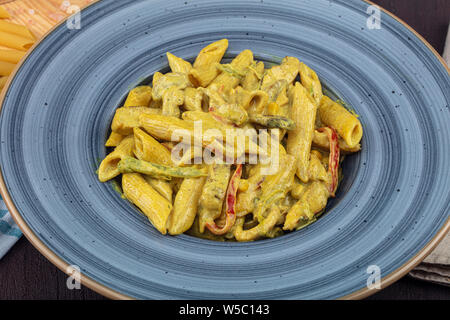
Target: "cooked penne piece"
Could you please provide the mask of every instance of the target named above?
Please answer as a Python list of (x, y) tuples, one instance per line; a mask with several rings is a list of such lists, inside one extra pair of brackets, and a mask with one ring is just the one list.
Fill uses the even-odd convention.
[(322, 86), (318, 77), (315, 71), (310, 68), (305, 64), (304, 63), (300, 63), (299, 71), (302, 85), (306, 88), (306, 89), (312, 96), (315, 102), (319, 105), (322, 97), (323, 95), (322, 90)]
[(296, 167), (296, 159), (292, 156), (288, 154), (281, 154), (279, 166), (277, 173), (273, 175), (267, 176), (261, 185), (261, 194), (255, 206), (254, 216), (257, 218), (260, 223), (265, 219), (266, 213), (272, 206), (276, 205), (285, 198), (288, 193), (293, 187)]
[(179, 89), (175, 87), (171, 87), (164, 92), (163, 96), (162, 111), (162, 115), (167, 116), (171, 116), (179, 118), (181, 113), (180, 112), (180, 106), (183, 105), (184, 101), (184, 92)]
[(0, 49), (0, 61), (3, 61), (11, 63), (16, 64), (25, 56), (26, 52), (22, 51), (16, 50), (11, 49), (11, 50)]
[(362, 125), (356, 116), (351, 113), (341, 105), (333, 101), (329, 98), (327, 96), (323, 96), (320, 103), (319, 108), (319, 113), (320, 119), (322, 123), (335, 129), (351, 149), (357, 147), (361, 140), (363, 133)]
[(199, 228), (200, 232), (204, 231), (206, 224), (212, 224), (214, 220), (220, 217), (222, 210), (223, 203), (231, 174), (231, 166), (229, 165), (214, 164), (214, 165), (209, 166), (209, 170), (208, 177), (203, 188), (199, 202)]
[(165, 180), (157, 179), (150, 177), (151, 176), (144, 175), (144, 179), (159, 193), (171, 203), (172, 203), (173, 192), (171, 182)]
[(144, 107), (124, 107), (117, 109), (114, 117), (112, 123), (111, 127), (112, 131), (122, 135), (128, 135), (133, 134), (133, 130), (135, 127), (139, 127), (139, 119), (140, 115), (145, 114), (154, 115), (162, 113), (160, 109), (156, 109)]
[(122, 135), (115, 132), (111, 132), (111, 133), (108, 139), (105, 144), (106, 147), (117, 147), (123, 139), (125, 136)]
[(126, 100), (124, 104), (124, 107), (148, 107), (151, 101), (152, 97), (152, 88), (149, 86), (138, 86), (130, 91)]
[(155, 86), (158, 82), (163, 76), (163, 74), (159, 72), (155, 72), (152, 78), (152, 85), (154, 89)]
[(138, 207), (148, 218), (152, 224), (160, 233), (165, 234), (167, 233), (167, 227), (166, 227), (169, 216), (172, 210), (172, 204), (151, 187), (140, 174), (132, 173), (124, 174), (122, 178), (122, 186), (125, 197)]
[(98, 177), (101, 182), (105, 182), (121, 174), (118, 168), (118, 164), (123, 158), (127, 157), (132, 156), (133, 152), (134, 144), (134, 136), (128, 136), (122, 140), (120, 144), (115, 148), (115, 150), (108, 155), (106, 157), (101, 163), (98, 170)]
[(165, 92), (170, 88), (174, 88), (182, 90), (186, 88), (192, 86), (186, 74), (182, 73), (170, 73), (161, 76), (156, 82), (154, 81), (152, 95), (153, 100), (161, 100), (163, 97)]
[(188, 62), (168, 52), (167, 51), (167, 56), (170, 68), (171, 68), (172, 72), (186, 73), (187, 74), (192, 69), (192, 65)]
[(269, 232), (275, 227), (281, 216), (281, 213), (279, 208), (275, 206), (271, 207), (267, 217), (256, 226), (252, 228), (247, 230), (243, 230), (243, 219), (242, 217), (234, 232), (234, 235), (237, 241), (253, 241), (258, 239), (262, 237), (266, 237)]
[(288, 132), (287, 147), (287, 152), (295, 157), (297, 162), (297, 175), (302, 182), (308, 182), (309, 178), (308, 171), (311, 147), (314, 133), (314, 128), (317, 110), (317, 106), (307, 91), (301, 84), (297, 82), (291, 93), (291, 119), (295, 122), (296, 128), (293, 130)]
[(194, 167), (173, 167), (165, 166), (141, 160), (136, 159), (132, 157), (125, 157), (120, 160), (117, 166), (120, 173), (139, 173), (151, 176), (160, 179), (170, 180), (172, 178), (186, 178), (207, 176), (206, 171), (202, 169), (198, 169)]
[(10, 63), (8, 62), (0, 61), (0, 76), (8, 76), (11, 74), (15, 67), (15, 64)]
[(225, 148), (219, 140), (223, 140), (223, 135), (220, 131), (216, 131), (217, 135), (211, 134), (205, 135), (207, 128), (203, 128), (201, 136), (196, 135), (194, 129), (194, 122), (179, 119), (174, 117), (155, 115), (140, 115), (140, 126), (151, 135), (161, 140), (177, 142), (186, 142), (186, 140), (191, 143), (197, 143), (202, 146), (211, 150), (216, 153), (224, 155), (225, 153)]
[(319, 181), (328, 182), (329, 178), (327, 171), (324, 166), (322, 160), (322, 155), (319, 151), (315, 150), (312, 150), (309, 165), (308, 171), (309, 173), (309, 179), (312, 181)]
[(223, 39), (210, 44), (202, 49), (199, 53), (193, 65), (194, 68), (213, 65), (220, 62), (224, 55), (228, 47), (228, 39)]
[[(327, 134), (324, 132), (320, 132), (317, 130), (315, 130), (313, 140), (313, 145), (327, 151), (331, 148), (330, 147), (329, 140)], [(361, 150), (361, 146), (362, 145), (358, 144), (354, 147), (349, 147), (347, 143), (343, 140), (339, 138), (339, 146), (340, 150), (344, 153), (353, 153), (357, 152)]]
[(196, 59), (193, 65), (193, 69), (190, 70), (189, 74), (189, 78), (192, 84), (197, 87), (205, 87), (209, 85), (217, 76), (220, 72), (216, 65), (216, 64), (220, 62), (224, 55), (228, 47), (228, 39), (223, 39), (213, 43), (202, 49)]
[(8, 11), (4, 8), (0, 6), (0, 18), (4, 19), (5, 18), (9, 18), (11, 17)]
[(242, 79), (244, 79), (248, 68), (253, 61), (253, 53), (249, 50), (244, 50), (234, 59), (233, 59), (229, 65), (218, 65), (219, 69), (223, 72), (213, 80), (210, 85), (217, 85), (222, 91), (226, 91), (230, 89), (238, 86)]
[(35, 40), (17, 35), (9, 33), (2, 31), (0, 31), (0, 45), (19, 50), (26, 51), (30, 48), (31, 48), (35, 41)]
[(313, 182), (305, 188), (306, 190), (299, 201), (290, 209), (287, 215), (283, 228), (285, 230), (293, 230), (308, 224), (315, 219), (315, 215), (321, 212), (326, 206), (329, 195), (327, 187), (323, 182)]
[(192, 226), (196, 217), (199, 200), (207, 177), (200, 177), (198, 178), (192, 178), (184, 179), (176, 196), (173, 209), (173, 212), (169, 220), (169, 234), (174, 235), (178, 235), (183, 233), (190, 229)]
[(158, 164), (169, 166), (173, 164), (171, 157), (171, 152), (152, 137), (139, 128), (135, 127), (134, 130), (134, 141), (135, 143), (134, 154), (137, 158), (137, 159)]
[(2, 20), (0, 20), (0, 31), (20, 36), (26, 38), (28, 38), (34, 41), (35, 39), (34, 35), (33, 35), (27, 27), (13, 23)]
[(264, 63), (262, 62), (257, 62), (259, 63), (255, 63), (248, 67), (248, 71), (243, 79), (242, 78), (241, 84), (242, 88), (249, 91), (254, 91), (259, 89), (264, 72)]
[(189, 87), (184, 90), (184, 108), (188, 111), (201, 111), (202, 109), (203, 95), (203, 90), (196, 88), (191, 88)]
[(300, 63), (298, 59), (293, 57), (285, 57), (283, 60), (281, 65), (272, 67), (266, 74), (263, 79), (262, 85), (261, 86), (261, 90), (266, 91), (277, 81), (282, 80), (286, 81), (288, 85), (289, 84), (293, 83), (299, 72)]

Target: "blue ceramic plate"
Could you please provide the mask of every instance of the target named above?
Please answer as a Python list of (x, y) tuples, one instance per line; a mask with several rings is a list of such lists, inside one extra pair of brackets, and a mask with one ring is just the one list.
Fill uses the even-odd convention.
[[(383, 287), (398, 279), (428, 254), (449, 228), (450, 152), (450, 79), (447, 69), (428, 45), (402, 23), (385, 12), (381, 12), (381, 29), (369, 29), (367, 25), (369, 3), (357, 0), (334, 1), (258, 0), (249, 1), (183, 0), (129, 0), (115, 1), (103, 0), (81, 11), (81, 30), (69, 30), (63, 22), (38, 44), (19, 68), (4, 95), (1, 116), (1, 161), (3, 180), (2, 193), (21, 228), (38, 249), (64, 271), (68, 264), (81, 267), (85, 284), (107, 296), (118, 298), (212, 298), (278, 299), (359, 298), (374, 292), (366, 288), (369, 266), (380, 267)], [(287, 55), (297, 57), (315, 69), (328, 90), (347, 103), (359, 114), (364, 130), (361, 152), (348, 158), (344, 170), (345, 177), (336, 199), (329, 204), (328, 213), (308, 228), (275, 239), (246, 243), (219, 243), (186, 236), (161, 236), (137, 210), (114, 191), (111, 185), (98, 183), (95, 170), (106, 152), (104, 145), (113, 114), (131, 88), (147, 80), (155, 71), (167, 70), (166, 51), (190, 60), (208, 43), (225, 37), (230, 40), (229, 57), (249, 47), (259, 59), (272, 63)]]

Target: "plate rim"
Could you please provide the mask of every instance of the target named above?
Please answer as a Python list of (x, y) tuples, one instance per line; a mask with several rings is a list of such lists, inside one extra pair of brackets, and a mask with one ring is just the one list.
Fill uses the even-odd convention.
[[(398, 268), (382, 278), (380, 284), (380, 289), (370, 289), (366, 287), (346, 295), (338, 298), (338, 300), (357, 300), (366, 298), (386, 288), (397, 281), (404, 276), (427, 257), (440, 242), (450, 231), (450, 217), (431, 240), (419, 251), (410, 259)], [(44, 244), (36, 235), (25, 221), (13, 202), (5, 183), (3, 173), (0, 169), (0, 193), (13, 219), (31, 244), (48, 260), (65, 274), (71, 276), (69, 268), (70, 265)], [(85, 275), (81, 271), (80, 276), (81, 284), (101, 295), (114, 300), (133, 300), (133, 298), (110, 288), (100, 283)], [(9, 77), (5, 86), (0, 93), (0, 114), (3, 107), (3, 103), (7, 92), (16, 74), (28, 57), (40, 43), (46, 39), (52, 32), (63, 24), (73, 15), (69, 15), (51, 28), (38, 40), (34, 44), (27, 52), (20, 62), (16, 66), (14, 70)], [(376, 6), (383, 12), (399, 22), (413, 33), (438, 59), (450, 75), (450, 69), (440, 54), (431, 45), (428, 41), (404, 21), (389, 11), (369, 0), (359, 0), (362, 2)], [(82, 11), (95, 4), (102, 0), (95, 0), (84, 7)]]

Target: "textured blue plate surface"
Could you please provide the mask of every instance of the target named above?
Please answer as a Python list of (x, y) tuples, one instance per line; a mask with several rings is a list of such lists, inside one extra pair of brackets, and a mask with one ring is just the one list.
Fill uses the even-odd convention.
[[(358, 0), (268, 1), (165, 0), (161, 1), (128, 0), (112, 1), (103, 0), (92, 5), (81, 13), (82, 30), (70, 30), (62, 23), (38, 45), (19, 69), (6, 94), (1, 114), (1, 161), (3, 177), (12, 201), (23, 219), (36, 236), (63, 261), (80, 266), (84, 275), (120, 293), (138, 298), (338, 298), (366, 287), (369, 265), (378, 265), (384, 278), (413, 258), (446, 225), (449, 216), (450, 164), (449, 126), (450, 79), (447, 70), (430, 50), (415, 34), (389, 15), (381, 13), (381, 30), (369, 30), (366, 25), (368, 4)], [(110, 184), (98, 183), (95, 171), (106, 151), (104, 145), (114, 111), (131, 88), (146, 79), (156, 71), (167, 68), (166, 51), (191, 60), (206, 43), (225, 37), (230, 40), (229, 54), (233, 55), (244, 49), (252, 49), (258, 58), (270, 62), (287, 55), (296, 56), (316, 70), (324, 85), (346, 102), (359, 114), (364, 128), (363, 151), (347, 159), (344, 181), (327, 214), (306, 229), (276, 239), (247, 243), (218, 243), (185, 236), (173, 237), (160, 235), (138, 211), (114, 191)]]

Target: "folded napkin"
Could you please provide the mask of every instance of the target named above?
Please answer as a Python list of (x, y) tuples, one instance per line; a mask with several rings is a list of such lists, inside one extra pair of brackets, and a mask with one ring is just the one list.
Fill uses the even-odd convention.
[[(450, 286), (450, 232), (439, 244), (431, 254), (420, 264), (410, 272), (410, 275), (415, 278), (429, 281)], [(450, 67), (450, 25), (443, 55), (445, 61)]]
[(21, 231), (16, 225), (8, 211), (1, 197), (0, 198), (0, 259), (3, 257), (22, 235)]

